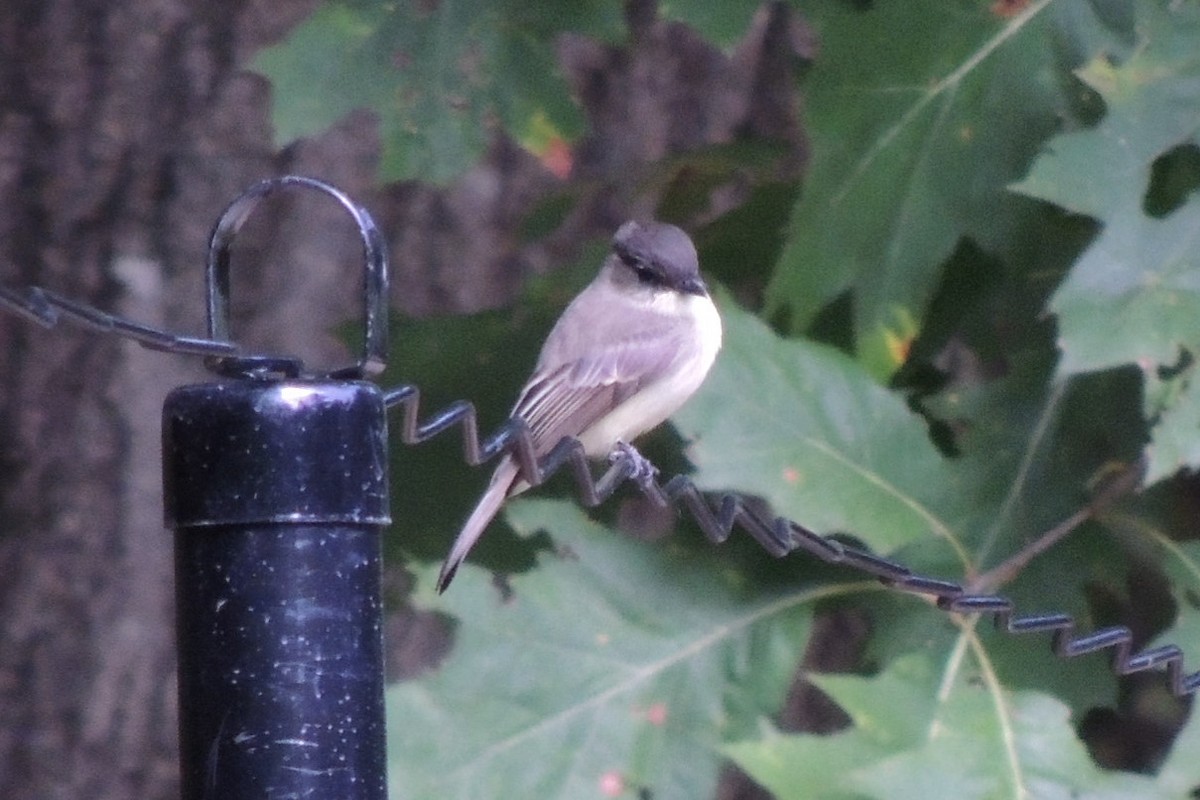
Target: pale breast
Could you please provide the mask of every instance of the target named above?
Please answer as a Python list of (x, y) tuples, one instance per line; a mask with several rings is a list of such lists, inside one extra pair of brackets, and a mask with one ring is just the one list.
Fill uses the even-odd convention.
[(705, 297), (671, 295), (669, 300), (678, 306), (671, 310), (692, 321), (693, 334), (683, 339), (692, 344), (684, 348), (661, 377), (643, 386), (634, 394), (588, 428), (579, 437), (588, 455), (597, 458), (605, 457), (618, 441), (628, 442), (661, 423), (678, 410), (699, 387), (709, 371), (721, 346), (722, 332), (720, 319), (713, 304)]

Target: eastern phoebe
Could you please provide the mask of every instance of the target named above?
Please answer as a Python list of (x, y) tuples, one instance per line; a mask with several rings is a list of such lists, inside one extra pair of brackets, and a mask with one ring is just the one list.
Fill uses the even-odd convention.
[[(711, 367), (722, 342), (720, 317), (700, 276), (696, 251), (685, 231), (669, 224), (630, 221), (621, 226), (613, 238), (612, 249), (596, 278), (568, 305), (544, 343), (534, 372), (520, 394), (511, 414), (525, 421), (539, 459), (567, 436), (579, 438), (588, 457), (601, 458), (667, 419), (696, 391)], [(519, 466), (510, 454), (501, 459), (482, 498), (462, 528), (442, 568), (436, 588), (444, 592), (464, 558), (507, 498), (529, 487), (518, 478)]]

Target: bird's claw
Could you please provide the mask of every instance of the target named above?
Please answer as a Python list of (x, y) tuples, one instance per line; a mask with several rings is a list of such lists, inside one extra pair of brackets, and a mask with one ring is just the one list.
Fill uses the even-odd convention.
[(628, 477), (636, 483), (643, 491), (648, 493), (654, 485), (659, 471), (657, 467), (634, 447), (626, 442), (618, 441), (609, 455), (610, 464), (623, 460), (630, 464), (631, 471)]

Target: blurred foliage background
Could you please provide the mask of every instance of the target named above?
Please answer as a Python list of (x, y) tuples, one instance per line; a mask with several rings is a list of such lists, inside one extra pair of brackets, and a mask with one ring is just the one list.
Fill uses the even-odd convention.
[[(668, 473), (686, 469), (706, 491), (736, 490), (824, 534), (839, 534), (923, 572), (1014, 597), (1022, 612), (1068, 611), (1084, 630), (1126, 624), (1141, 647), (1173, 642), (1200, 664), (1200, 566), (1194, 470), (1200, 465), (1200, 391), (1194, 381), (1200, 337), (1200, 9), (1181, 0), (814, 0), (761, 7), (751, 0), (534, 4), (497, 0), (404, 3), (333, 0), (254, 62), (274, 85), (273, 121), (281, 143), (319, 133), (357, 108), (372, 111), (382, 150), (377, 181), (455, 185), (503, 140), (536, 157), (550, 178), (520, 206), (521, 242), (550, 242), (589, 208), (652, 215), (690, 229), (723, 311), (727, 344), (702, 391), (644, 448)], [(740, 536), (716, 548), (687, 522), (653, 513), (630, 490), (592, 515), (579, 509), (565, 480), (512, 503), (444, 597), (431, 590), (438, 562), (487, 477), (462, 465), (456, 436), (394, 454), (396, 519), (389, 557), (406, 572), (394, 599), (444, 626), (442, 653), (389, 688), (390, 783), (398, 797), (543, 798), (1187, 798), (1200, 788), (1200, 728), (1160, 674), (1114, 677), (1107, 653), (1060, 661), (1042, 636), (1012, 637), (798, 554), (776, 562)], [(474, 400), (486, 430), (502, 421), (557, 313), (598, 268), (606, 243), (602, 236), (524, 273), (520, 296), (489, 295), (475, 315), (408, 314), (395, 323), (392, 382), (418, 382), (428, 411), (458, 397)], [(583, 53), (644, 83), (702, 74), (785, 93), (778, 118), (754, 117), (734, 93), (679, 92), (664, 108), (610, 102), (597, 114), (591, 85), (563, 77)], [(665, 140), (703, 127), (707, 142), (624, 162), (600, 145), (621, 133)], [(667, 76), (628, 54), (666, 29), (690, 46)], [(754, 60), (760, 74), (737, 72), (766, 25), (787, 43), (785, 58)], [(398, 270), (421, 268), (404, 249)]]

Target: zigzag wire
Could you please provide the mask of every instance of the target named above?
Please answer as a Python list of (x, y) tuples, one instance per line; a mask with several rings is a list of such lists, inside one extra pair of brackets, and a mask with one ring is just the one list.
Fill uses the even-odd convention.
[[(591, 508), (607, 500), (625, 480), (633, 480), (647, 497), (661, 505), (673, 504), (688, 511), (709, 540), (718, 545), (727, 540), (735, 528), (741, 528), (772, 556), (783, 557), (799, 549), (827, 563), (844, 565), (872, 576), (899, 591), (929, 596), (945, 611), (963, 614), (990, 614), (997, 628), (1011, 634), (1050, 633), (1053, 653), (1065, 659), (1111, 649), (1112, 670), (1122, 676), (1149, 670), (1164, 670), (1172, 692), (1181, 698), (1200, 690), (1200, 672), (1186, 673), (1182, 649), (1172, 643), (1133, 653), (1133, 632), (1126, 626), (1114, 626), (1078, 635), (1074, 618), (1063, 613), (1016, 615), (1011, 599), (996, 595), (970, 594), (958, 583), (916, 574), (901, 564), (816, 533), (784, 516), (768, 519), (738, 494), (722, 494), (713, 504), (687, 476), (676, 475), (662, 485), (653, 473), (646, 476), (631, 454), (618, 454), (599, 479), (595, 478), (579, 441), (566, 437), (539, 461), (524, 422), (512, 418), (481, 440), (475, 408), (469, 401), (457, 401), (420, 421), (418, 387), (406, 385), (384, 392), (385, 406), (402, 408), (401, 439), (408, 446), (423, 442), (461, 425), (464, 460), (474, 467), (508, 452), (513, 455), (530, 485), (540, 485), (563, 468), (570, 467), (583, 504)], [(234, 343), (172, 334), (103, 312), (42, 288), (28, 287), (23, 293), (0, 286), (0, 306), (49, 329), (63, 318), (99, 332), (127, 337), (152, 350), (207, 356), (232, 356), (239, 351)]]
[[(772, 556), (783, 557), (799, 549), (827, 563), (844, 565), (874, 577), (887, 586), (908, 593), (930, 596), (942, 610), (955, 613), (991, 615), (996, 628), (1009, 634), (1050, 633), (1052, 651), (1061, 658), (1073, 658), (1105, 650), (1112, 650), (1111, 669), (1120, 676), (1151, 670), (1165, 670), (1170, 690), (1180, 698), (1200, 690), (1200, 671), (1189, 674), (1184, 670), (1184, 654), (1178, 646), (1169, 644), (1133, 652), (1133, 633), (1127, 626), (1114, 626), (1076, 635), (1076, 620), (1064, 613), (1015, 615), (1013, 601), (1000, 595), (969, 594), (960, 583), (916, 574), (901, 564), (834, 539), (818, 535), (801, 524), (781, 516), (768, 519), (738, 494), (724, 493), (713, 503), (686, 475), (676, 475), (662, 485), (652, 476), (633, 480), (647, 497), (659, 504), (668, 502), (687, 510), (710, 541), (721, 545), (739, 526)], [(592, 508), (607, 499), (621, 483), (638, 473), (638, 468), (629, 454), (616, 453), (610, 466), (596, 480), (579, 441), (565, 437), (542, 461), (537, 460), (530, 433), (520, 419), (510, 418), (488, 437), (480, 439), (475, 408), (469, 401), (455, 401), (423, 421), (419, 420), (420, 392), (416, 386), (405, 385), (385, 392), (385, 406), (402, 408), (400, 433), (403, 443), (414, 446), (461, 425), (464, 461), (475, 467), (504, 453), (512, 453), (530, 486), (540, 485), (569, 464), (583, 504)]]

